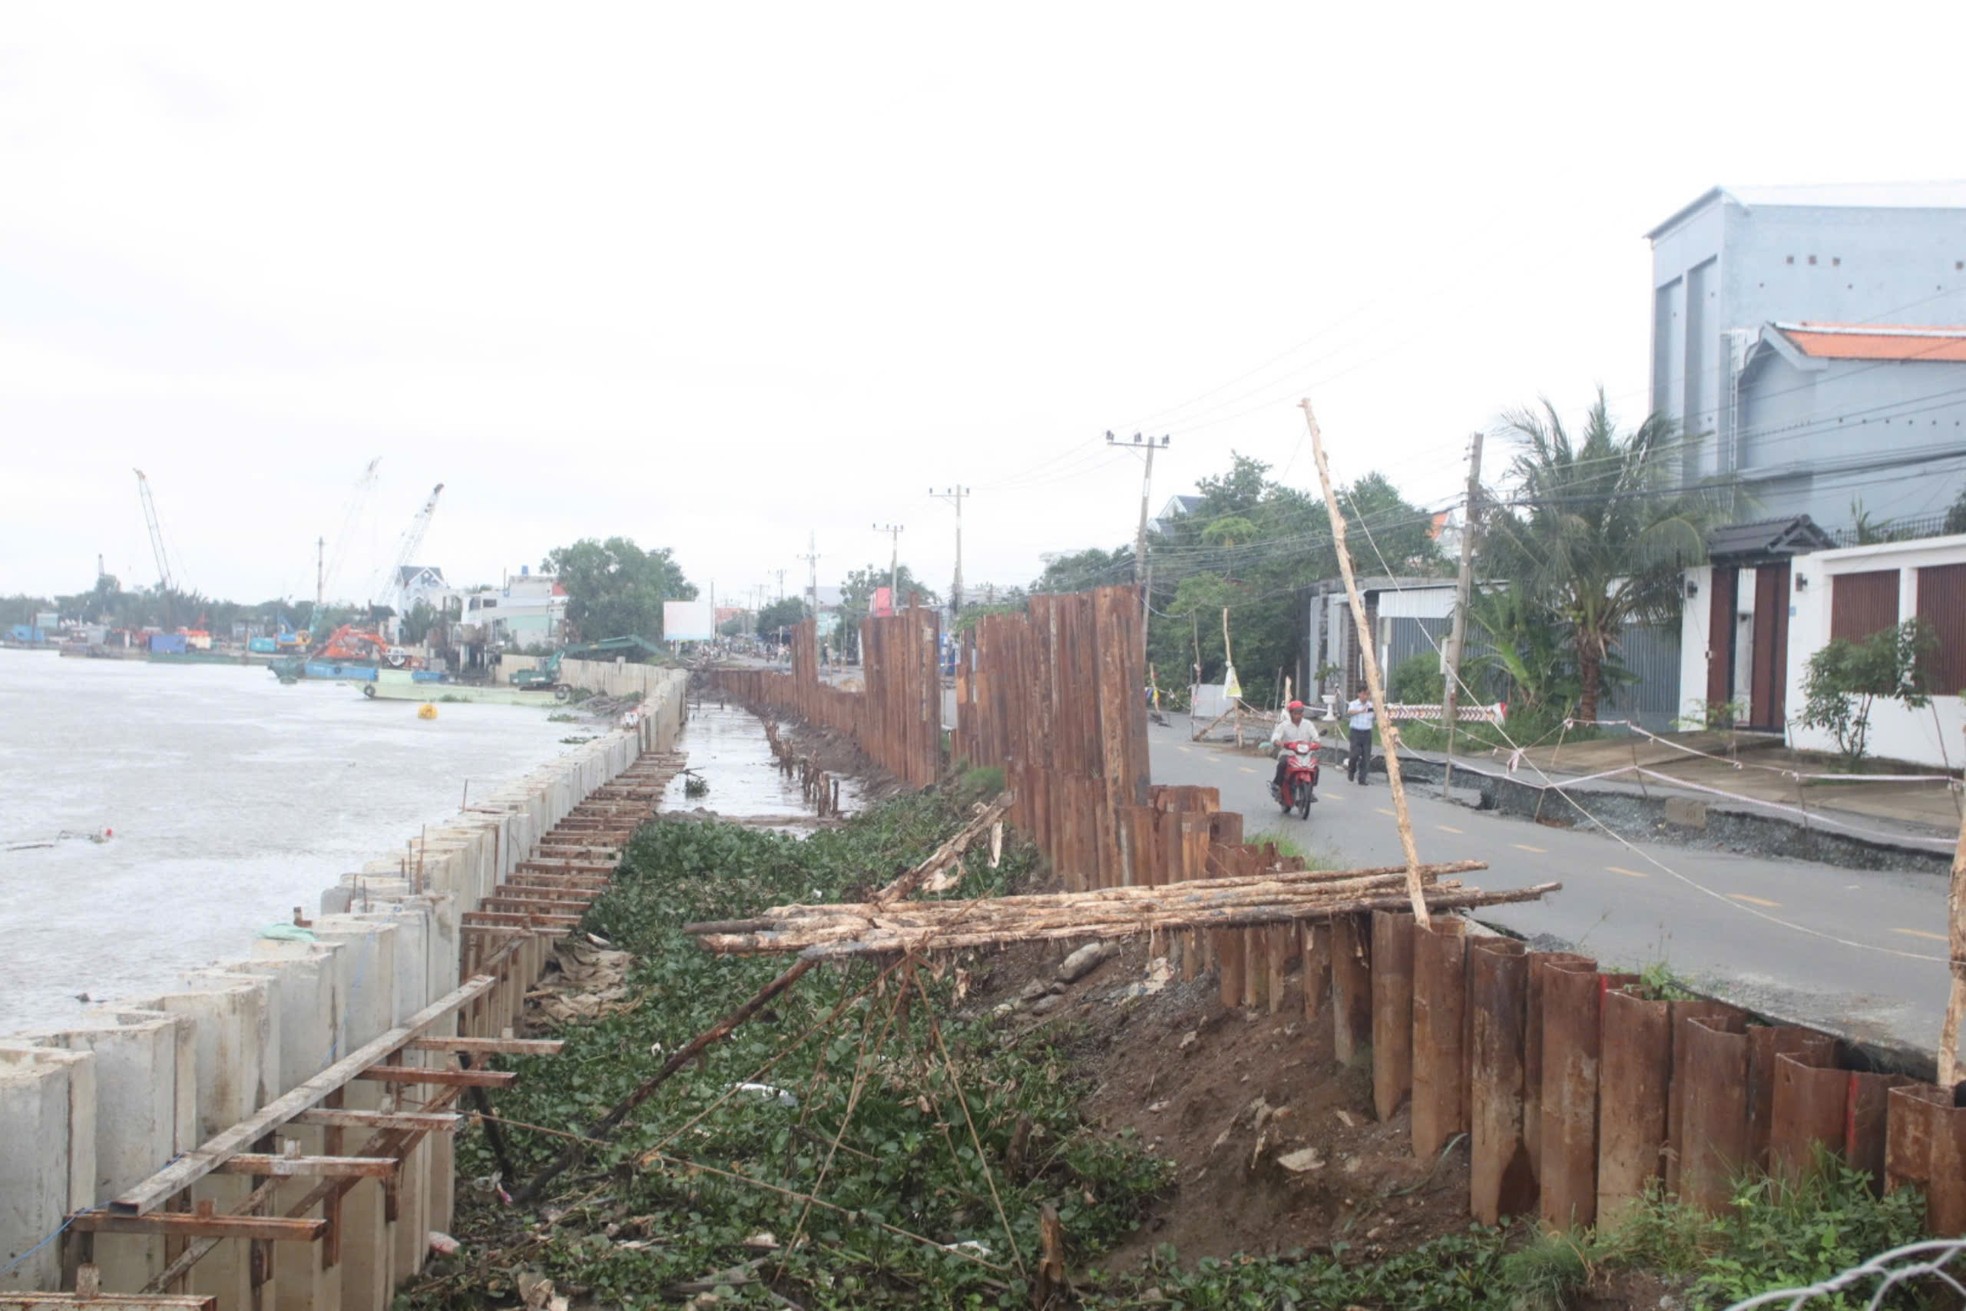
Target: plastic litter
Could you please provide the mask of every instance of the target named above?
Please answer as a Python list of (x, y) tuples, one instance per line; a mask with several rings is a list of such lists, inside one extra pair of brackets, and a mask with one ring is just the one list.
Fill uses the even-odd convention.
[(799, 1104), (797, 1097), (791, 1092), (765, 1084), (745, 1082), (732, 1085), (732, 1090), (776, 1101), (779, 1105), (790, 1108), (797, 1108)]

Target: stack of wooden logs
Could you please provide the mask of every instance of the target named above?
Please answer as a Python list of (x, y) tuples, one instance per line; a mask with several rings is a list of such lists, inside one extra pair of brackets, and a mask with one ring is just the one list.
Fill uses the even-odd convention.
[[(703, 947), (722, 954), (798, 954), (815, 959), (921, 950), (954, 950), (1019, 941), (1118, 938), (1186, 930), (1226, 930), (1302, 922), (1328, 921), (1335, 916), (1408, 906), (1404, 866), (1337, 871), (1284, 871), (1272, 868), (1256, 874), (1152, 887), (1125, 887), (1077, 893), (1038, 894), (977, 900), (918, 901), (887, 905), (857, 902), (776, 907), (748, 919), (688, 925)], [(1465, 861), (1426, 867), (1429, 906), (1441, 909), (1536, 899), (1555, 887), (1554, 883), (1501, 892), (1485, 892), (1439, 876), (1486, 868), (1481, 862)]]

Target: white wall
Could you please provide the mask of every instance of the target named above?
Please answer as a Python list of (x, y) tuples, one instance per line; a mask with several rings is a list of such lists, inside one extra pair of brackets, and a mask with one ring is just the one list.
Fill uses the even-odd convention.
[[(1900, 622), (1916, 615), (1918, 567), (1966, 563), (1966, 535), (1821, 552), (1795, 559), (1794, 574), (1804, 585), (1791, 592), (1793, 612), (1790, 622), (1788, 680), (1789, 743), (1797, 749), (1835, 752), (1837, 743), (1828, 731), (1801, 727), (1799, 720), (1806, 702), (1803, 687), (1810, 657), (1830, 640), (1832, 580), (1839, 574), (1900, 569)], [(1904, 761), (1935, 768), (1957, 769), (1966, 757), (1966, 701), (1957, 696), (1937, 696), (1926, 709), (1911, 710), (1895, 702), (1874, 702), (1870, 717), (1869, 753), (1876, 758)]]

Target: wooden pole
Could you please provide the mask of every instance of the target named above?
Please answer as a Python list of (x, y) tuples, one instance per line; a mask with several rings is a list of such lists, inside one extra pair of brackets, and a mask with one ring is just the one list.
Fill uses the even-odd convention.
[(1963, 821), (1952, 865), (1948, 903), (1949, 924), (1950, 994), (1942, 1028), (1937, 1072), (1939, 1085), (1949, 1091), (1955, 1088), (1966, 1073), (1961, 1064), (1959, 1045), (1962, 1016), (1966, 1011), (1966, 821)]
[(1335, 550), (1358, 633), (1368, 692), (1377, 711), (1385, 744), (1387, 771), (1399, 834), (1407, 863), (1407, 884), (1416, 924), (1425, 930), (1431, 924), (1399, 761), (1397, 727), (1387, 713), (1375, 644), (1354, 575), (1347, 544), (1344, 520), (1338, 507), (1318, 425), (1309, 400), (1299, 402), (1306, 416), (1313, 452), (1334, 537)]

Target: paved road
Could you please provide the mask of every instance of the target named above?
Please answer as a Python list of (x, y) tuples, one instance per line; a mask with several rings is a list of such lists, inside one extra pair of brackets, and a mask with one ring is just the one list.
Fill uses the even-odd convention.
[[(1481, 859), (1492, 867), (1466, 880), (1493, 889), (1560, 880), (1565, 889), (1541, 902), (1488, 908), (1480, 918), (1513, 932), (1595, 955), (1604, 965), (1634, 968), (1661, 962), (1703, 989), (1775, 1017), (1816, 1025), (1869, 1043), (1935, 1051), (1946, 997), (1946, 886), (1942, 876), (1848, 870), (1801, 862), (1779, 862), (1663, 844), (1627, 844), (1598, 832), (1552, 828), (1439, 799), (1438, 785), (1409, 787), (1417, 845), (1422, 860)], [(1149, 728), (1154, 782), (1219, 786), (1224, 808), (1244, 812), (1246, 833), (1278, 829), (1332, 867), (1400, 864), (1403, 859), (1385, 775), (1377, 773), (1367, 788), (1344, 782), (1339, 751), (1326, 745), (1324, 783), (1308, 820), (1280, 816), (1266, 793), (1272, 765), (1262, 756), (1188, 741), (1185, 725)]]

